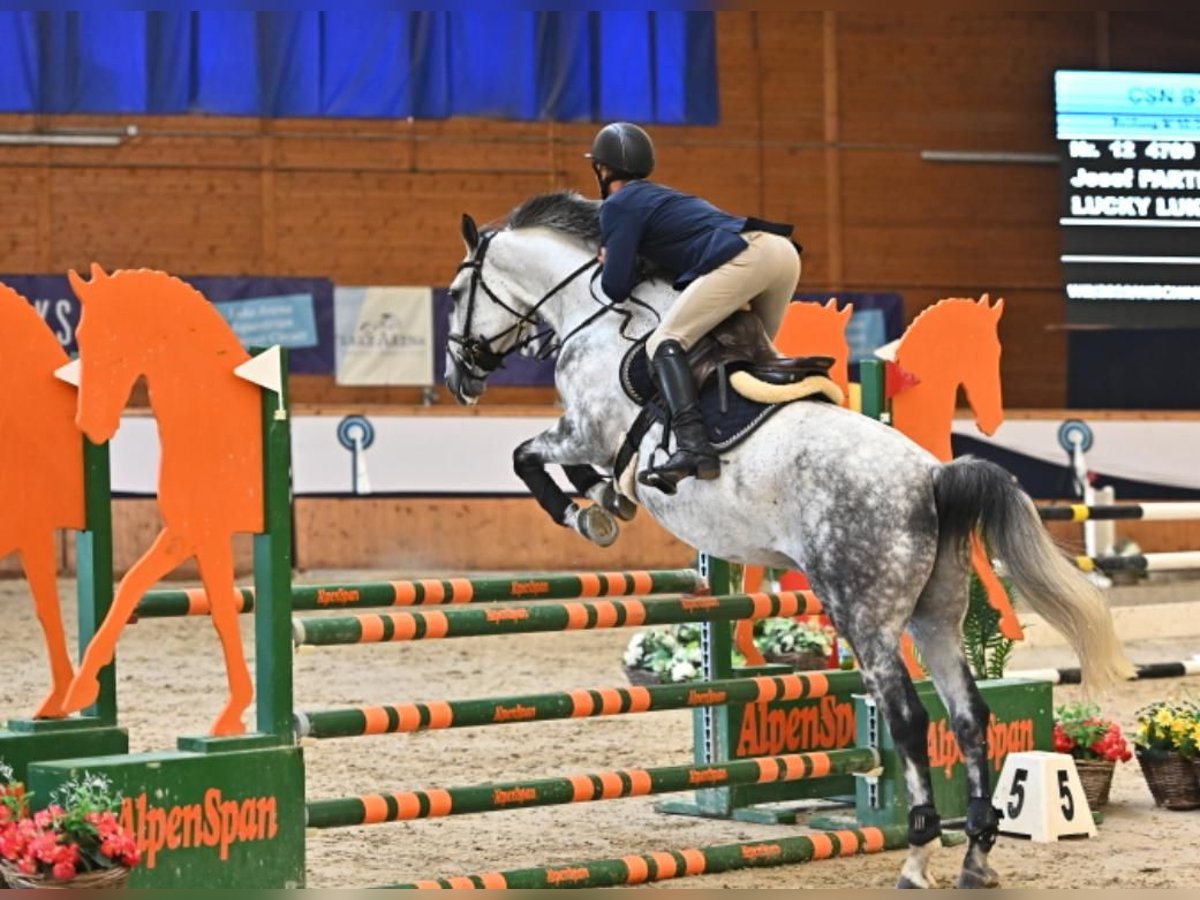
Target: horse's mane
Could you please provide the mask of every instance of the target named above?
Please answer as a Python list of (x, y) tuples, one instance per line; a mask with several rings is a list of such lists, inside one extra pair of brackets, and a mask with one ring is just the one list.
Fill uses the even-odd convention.
[(598, 247), (601, 239), (599, 215), (600, 202), (588, 199), (573, 191), (558, 191), (533, 196), (512, 210), (503, 224), (510, 230), (541, 227), (555, 231), (592, 247)]

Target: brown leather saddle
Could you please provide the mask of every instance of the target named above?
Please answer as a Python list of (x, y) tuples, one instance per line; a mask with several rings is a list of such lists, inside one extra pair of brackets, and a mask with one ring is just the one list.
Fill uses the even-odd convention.
[(812, 376), (827, 376), (834, 362), (834, 358), (825, 356), (789, 357), (780, 355), (771, 342), (758, 316), (748, 311), (740, 311), (729, 317), (693, 346), (688, 355), (697, 385), (703, 387), (715, 374), (719, 379), (723, 409), (729, 371), (747, 371), (759, 380), (776, 385), (794, 384)]

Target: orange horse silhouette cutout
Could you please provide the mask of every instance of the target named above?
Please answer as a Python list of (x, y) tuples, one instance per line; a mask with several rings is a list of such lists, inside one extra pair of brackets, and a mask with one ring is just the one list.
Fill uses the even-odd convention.
[(52, 690), (34, 714), (40, 718), (64, 717), (63, 699), (74, 674), (66, 643), (57, 586), (58, 552), (56, 530), (85, 528), (83, 437), (75, 425), (76, 391), (53, 374), (70, 359), (55, 336), (25, 297), (0, 283), (0, 465), (0, 558), (18, 552), (44, 634), (52, 677)]
[(841, 389), (844, 397), (849, 398), (849, 368), (850, 350), (845, 332), (853, 314), (853, 304), (848, 304), (839, 311), (836, 299), (831, 299), (824, 304), (806, 301), (795, 301), (790, 304), (774, 343), (782, 353), (793, 356), (831, 356), (835, 361), (829, 376)]
[(195, 557), (223, 650), (229, 685), (229, 700), (212, 729), (214, 736), (244, 733), (242, 715), (253, 699), (253, 685), (245, 660), (235, 597), (232, 534), (263, 531), (261, 404), (259, 388), (235, 376), (234, 369), (251, 358), (216, 309), (196, 289), (164, 273), (146, 270), (106, 272), (94, 264), (90, 283), (71, 271), (69, 279), (84, 308), (78, 333), (81, 367), (77, 425), (94, 443), (110, 439), (119, 427), (121, 413), (139, 376), (145, 376), (162, 447), (157, 500), (165, 526), (148, 550), (133, 566), (118, 586), (112, 608), (90, 643), (63, 705), (71, 712), (94, 703), (98, 691), (97, 672), (113, 658), (117, 641), (144, 592), (187, 559)]
[[(951, 435), (959, 388), (963, 388), (980, 431), (991, 436), (1004, 421), (1000, 369), (1001, 347), (997, 328), (1005, 306), (1002, 298), (992, 305), (987, 295), (978, 300), (956, 298), (943, 300), (922, 311), (909, 326), (896, 348), (896, 365), (916, 378), (917, 383), (892, 397), (892, 425), (944, 462), (952, 460)], [(1004, 587), (994, 573), (981, 539), (975, 534), (971, 543), (973, 568), (983, 583), (990, 605), (1001, 615), (1000, 630), (1008, 638), (1019, 641), (1024, 635)]]

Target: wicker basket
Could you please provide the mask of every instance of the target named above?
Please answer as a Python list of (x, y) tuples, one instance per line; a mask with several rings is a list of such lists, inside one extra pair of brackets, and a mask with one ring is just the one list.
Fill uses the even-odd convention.
[(1116, 764), (1109, 760), (1094, 760), (1074, 759), (1075, 764), (1086, 797), (1090, 808), (1096, 810), (1107, 805)]
[(1142, 771), (1156, 804), (1170, 810), (1191, 810), (1200, 808), (1200, 783), (1197, 779), (1197, 771), (1193, 765), (1175, 753), (1139, 753), (1138, 758)]
[(636, 686), (647, 686), (658, 685), (662, 683), (660, 676), (654, 673), (644, 669), (625, 667), (625, 674), (630, 683)]
[(817, 651), (801, 651), (788, 653), (763, 653), (767, 662), (786, 665), (797, 671), (803, 671), (822, 670), (828, 668), (828, 654), (824, 654)]
[(0, 860), (0, 879), (12, 889), (40, 889), (63, 890), (92, 889), (120, 889), (125, 887), (129, 879), (131, 870), (125, 867), (98, 870), (81, 874), (68, 881), (61, 881), (46, 877), (24, 875), (17, 868), (6, 861)]

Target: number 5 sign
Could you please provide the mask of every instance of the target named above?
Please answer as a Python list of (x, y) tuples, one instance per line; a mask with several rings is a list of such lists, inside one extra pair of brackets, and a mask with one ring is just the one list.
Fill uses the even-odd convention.
[(1097, 833), (1093, 818), (1072, 758), (1064, 754), (1037, 751), (1008, 754), (993, 797), (993, 805), (999, 810), (1001, 834), (1025, 837), (1037, 842), (1052, 842), (1064, 837), (1091, 837)]

